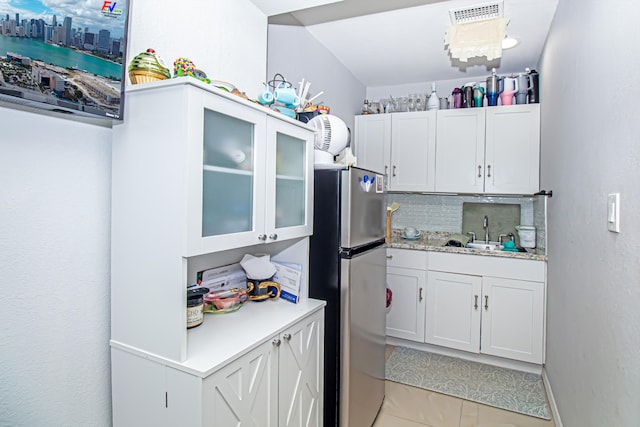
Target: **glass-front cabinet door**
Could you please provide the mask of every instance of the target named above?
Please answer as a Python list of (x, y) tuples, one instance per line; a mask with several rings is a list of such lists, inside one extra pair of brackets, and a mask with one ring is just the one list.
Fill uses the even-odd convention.
[(266, 213), (267, 241), (282, 240), (311, 234), (312, 230), (313, 143), (313, 134), (307, 129), (269, 117), (267, 121), (267, 188)]
[(205, 95), (202, 111), (193, 113), (194, 126), (190, 128), (200, 130), (191, 136), (196, 140), (190, 153), (190, 165), (201, 165), (195, 170), (190, 170), (189, 191), (189, 226), (187, 248), (187, 256), (260, 243), (264, 235), (264, 187), (266, 147), (264, 143), (266, 119), (265, 114), (221, 97)]

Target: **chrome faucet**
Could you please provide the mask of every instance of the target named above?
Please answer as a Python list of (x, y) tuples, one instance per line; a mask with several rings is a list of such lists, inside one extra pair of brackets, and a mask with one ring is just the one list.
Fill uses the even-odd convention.
[(489, 242), (489, 223), (488, 216), (485, 215), (484, 218), (483, 223), (483, 227), (485, 231), (485, 243), (488, 244)]

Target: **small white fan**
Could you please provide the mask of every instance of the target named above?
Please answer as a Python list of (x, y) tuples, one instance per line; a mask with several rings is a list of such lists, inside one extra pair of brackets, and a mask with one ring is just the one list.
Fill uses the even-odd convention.
[(350, 138), (350, 133), (348, 128), (344, 122), (336, 116), (328, 114), (321, 114), (311, 119), (307, 124), (318, 131), (315, 139), (314, 162), (315, 169), (342, 167), (343, 166), (334, 164), (334, 157), (342, 152), (348, 145)]

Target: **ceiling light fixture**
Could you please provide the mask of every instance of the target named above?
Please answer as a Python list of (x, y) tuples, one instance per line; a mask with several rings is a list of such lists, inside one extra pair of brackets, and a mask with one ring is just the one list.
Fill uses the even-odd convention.
[(452, 59), (457, 59), (463, 62), (467, 62), (469, 58), (478, 57), (486, 57), (488, 61), (502, 57), (502, 49), (514, 46), (505, 47), (506, 27), (509, 21), (504, 15), (504, 0), (497, 1), (449, 10), (451, 23), (445, 34), (445, 45), (447, 45)]
[(511, 37), (506, 37), (502, 42), (502, 48), (503, 50), (510, 49), (518, 45), (519, 44), (519, 40), (515, 38)]

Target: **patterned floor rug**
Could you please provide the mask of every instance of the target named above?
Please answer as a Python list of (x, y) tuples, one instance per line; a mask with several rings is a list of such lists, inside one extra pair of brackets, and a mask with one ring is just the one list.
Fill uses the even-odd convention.
[(496, 367), (476, 362), (425, 352), (403, 347), (395, 347), (386, 362), (386, 379), (392, 381), (409, 385), (492, 406), (544, 419), (551, 419), (543, 383), (540, 375), (509, 369)]

